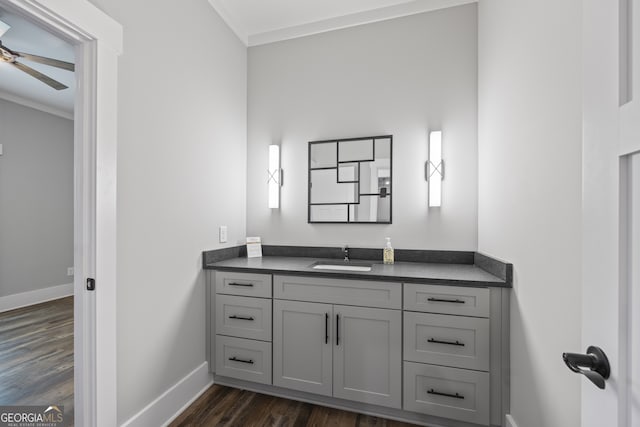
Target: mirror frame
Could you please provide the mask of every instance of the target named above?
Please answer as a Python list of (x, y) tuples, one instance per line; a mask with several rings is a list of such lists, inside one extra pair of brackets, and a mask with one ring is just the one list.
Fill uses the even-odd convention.
[[(307, 223), (314, 224), (392, 224), (392, 219), (393, 205), (392, 201), (393, 171), (393, 135), (379, 135), (375, 136), (321, 140), (308, 142), (308, 184)], [(353, 221), (350, 217), (350, 205), (359, 205), (360, 190), (358, 182), (358, 203), (349, 202), (327, 203), (311, 203), (311, 175), (313, 170), (332, 169), (336, 169), (336, 178), (338, 179), (340, 161), (336, 155), (336, 167), (328, 167), (312, 168), (311, 159), (312, 146), (316, 144), (331, 143), (335, 143), (338, 152), (340, 142), (361, 141), (371, 140), (373, 144), (373, 150), (374, 156), (373, 160), (351, 160), (344, 163), (358, 163), (358, 175), (360, 172), (360, 163), (375, 161), (375, 140), (389, 140), (389, 190), (386, 195), (389, 199), (389, 221)], [(316, 205), (347, 205), (347, 221), (311, 221), (311, 207)], [(370, 196), (376, 194), (366, 193)]]

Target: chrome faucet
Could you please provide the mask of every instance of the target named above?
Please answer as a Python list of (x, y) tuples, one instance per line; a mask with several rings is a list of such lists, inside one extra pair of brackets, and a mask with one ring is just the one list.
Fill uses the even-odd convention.
[(348, 245), (345, 245), (342, 249), (344, 256), (344, 260), (345, 262), (349, 262), (350, 261), (349, 254), (349, 249)]

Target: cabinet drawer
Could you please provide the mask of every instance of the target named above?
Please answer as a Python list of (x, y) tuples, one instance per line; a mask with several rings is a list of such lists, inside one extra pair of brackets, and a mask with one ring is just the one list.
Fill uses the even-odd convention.
[(489, 317), (490, 309), (490, 290), (487, 288), (477, 288), (433, 285), (410, 284), (404, 283), (404, 310), (481, 317)]
[(304, 301), (383, 308), (401, 308), (402, 288), (401, 283), (374, 281), (316, 278), (312, 277), (282, 276), (274, 275), (274, 297), (280, 299)]
[(271, 359), (272, 350), (271, 343), (231, 337), (216, 336), (216, 374), (229, 377), (266, 384), (271, 384), (272, 380), (272, 357)]
[(489, 373), (408, 362), (404, 362), (404, 409), (411, 411), (483, 425), (489, 425), (490, 405), (490, 388)]
[(223, 294), (269, 298), (272, 296), (271, 281), (271, 275), (267, 274), (238, 273), (236, 272), (216, 271), (215, 275), (216, 289), (216, 293)]
[(489, 371), (490, 330), (489, 319), (424, 313), (404, 312), (404, 358), (409, 361), (427, 363), (478, 370)]
[(272, 300), (268, 299), (223, 295), (216, 295), (216, 333), (222, 335), (228, 335), (232, 336), (266, 341), (270, 341), (272, 337)]

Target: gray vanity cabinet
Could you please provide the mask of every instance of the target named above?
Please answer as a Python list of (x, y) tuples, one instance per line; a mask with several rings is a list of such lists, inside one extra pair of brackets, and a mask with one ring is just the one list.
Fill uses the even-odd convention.
[[(281, 300), (275, 299), (274, 304), (274, 331), (273, 335), (274, 357), (273, 381), (275, 385), (302, 391), (394, 408), (401, 408), (402, 384), (402, 315), (400, 309), (387, 309), (302, 301)], [(315, 288), (316, 292), (295, 298), (326, 301), (335, 297), (336, 282), (328, 279), (288, 277), (274, 276), (275, 287), (284, 282)], [(369, 292), (391, 294), (402, 288), (400, 283), (355, 281), (337, 281), (341, 290), (346, 293), (351, 282), (354, 290), (367, 292), (363, 285), (367, 283)], [(334, 284), (321, 291), (325, 281)]]
[(427, 425), (468, 426), (504, 426), (504, 416), (509, 407), (509, 289), (483, 286), (457, 286), (287, 274), (260, 274), (237, 271), (217, 271), (210, 277), (208, 314), (209, 362), (217, 383), (329, 405), (338, 406)]

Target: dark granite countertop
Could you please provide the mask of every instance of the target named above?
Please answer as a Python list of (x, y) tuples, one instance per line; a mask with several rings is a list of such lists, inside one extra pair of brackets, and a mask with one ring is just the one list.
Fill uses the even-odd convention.
[(248, 258), (236, 255), (227, 259), (216, 260), (216, 258), (206, 257), (204, 264), (205, 269), (271, 274), (302, 275), (321, 277), (376, 280), (400, 282), (443, 284), (461, 286), (474, 286), (511, 287), (511, 264), (505, 264), (507, 273), (503, 278), (488, 272), (496, 269), (491, 263), (501, 263), (478, 253), (480, 258), (476, 257), (478, 262), (470, 263), (442, 262), (407, 262), (401, 261), (391, 265), (385, 265), (380, 261), (361, 259), (352, 260), (356, 264), (364, 263), (372, 264), (371, 271), (349, 271), (321, 270), (313, 269), (312, 265), (319, 261), (325, 262), (329, 264), (340, 264), (344, 262), (340, 259), (293, 256), (265, 256), (258, 258)]

